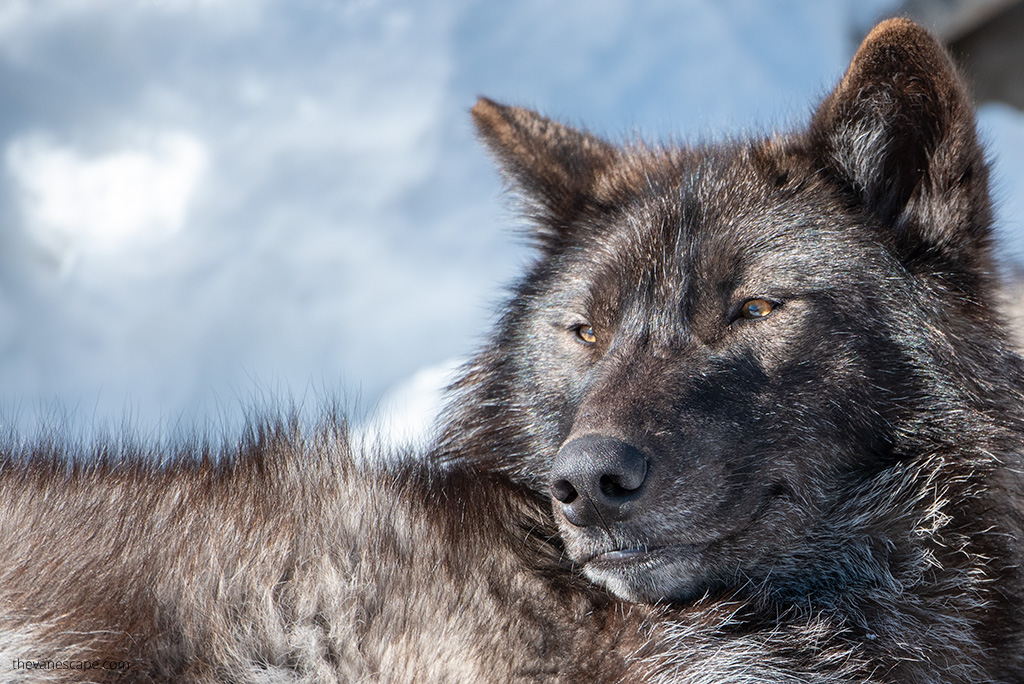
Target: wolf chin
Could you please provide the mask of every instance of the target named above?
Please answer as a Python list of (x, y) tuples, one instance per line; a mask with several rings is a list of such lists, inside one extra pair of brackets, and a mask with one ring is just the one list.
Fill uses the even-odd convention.
[(1024, 364), (1011, 348), (997, 307), (987, 169), (964, 85), (940, 43), (910, 21), (896, 19), (876, 27), (804, 131), (697, 147), (614, 144), (525, 110), (481, 99), (472, 117), (532, 220), (538, 258), (518, 285), (491, 339), (455, 383), (440, 438), (425, 457), (371, 466), (353, 457), (338, 422), (307, 434), (294, 425), (264, 425), (230, 454), (71, 453), (42, 444), (9, 448), (0, 472), (0, 679), (22, 681), (16, 661), (120, 663), (119, 669), (46, 667), (31, 674), (59, 681), (283, 681), (978, 682), (1024, 682), (1022, 457)]

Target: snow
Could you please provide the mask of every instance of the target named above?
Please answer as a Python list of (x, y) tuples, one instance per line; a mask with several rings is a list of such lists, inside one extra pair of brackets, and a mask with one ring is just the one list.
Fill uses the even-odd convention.
[(457, 372), (462, 363), (461, 359), (452, 359), (437, 365), (418, 370), (409, 378), (385, 394), (368, 419), (354, 426), (352, 434), (353, 441), (366, 455), (380, 454), (383, 446), (391, 450), (398, 450), (404, 447), (413, 448), (432, 437), (438, 411), (443, 405), (443, 390), (456, 379)]
[[(505, 288), (531, 257), (501, 196), (501, 181), (474, 138), (466, 111), (479, 95), (534, 107), (607, 136), (692, 139), (799, 125), (843, 71), (860, 35), (892, 4), (891, 0), (635, 3), (625, 0), (501, 3), (459, 0), (418, 3), (407, 0), (143, 0), (129, 4), (112, 0), (8, 0), (0, 5), (0, 88), (6, 104), (0, 122), (0, 420), (31, 433), (45, 421), (66, 421), (86, 431), (130, 423), (142, 434), (164, 435), (197, 427), (230, 433), (251, 408), (255, 397), (338, 396), (352, 400), (354, 416), (367, 434), (379, 425), (402, 442), (423, 434), (453, 362), (481, 343)], [(981, 119), (992, 137), (1004, 226), (1019, 227), (1024, 127), (1016, 111), (987, 107)], [(1024, 254), (1019, 238), (1003, 233), (1008, 249)]]
[(145, 142), (125, 150), (91, 158), (39, 136), (31, 135), (15, 139), (7, 145), (6, 166), (19, 191), (26, 232), (39, 242), (41, 248), (68, 259), (78, 251), (94, 249), (116, 249), (133, 240), (158, 237), (169, 238), (181, 228), (191, 199), (205, 164), (205, 151), (200, 143), (186, 133), (157, 131)]

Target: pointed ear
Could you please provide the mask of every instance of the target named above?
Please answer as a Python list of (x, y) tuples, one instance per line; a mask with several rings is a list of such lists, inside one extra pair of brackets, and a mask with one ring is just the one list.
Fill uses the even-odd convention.
[(990, 205), (985, 157), (976, 137), (973, 109), (965, 87), (948, 53), (934, 37), (908, 19), (892, 19), (878, 25), (864, 40), (840, 83), (817, 110), (810, 127), (810, 146), (817, 159), (816, 165), (838, 182), (849, 195), (890, 229), (897, 248), (911, 269), (951, 269), (960, 274), (978, 274), (989, 267)]
[(528, 212), (536, 225), (535, 229), (542, 243), (552, 246), (559, 244), (571, 224), (600, 201), (602, 183), (617, 158), (616, 148), (595, 136), (558, 123), (527, 109), (502, 105), (481, 97), (471, 112), (480, 136), (498, 161), (509, 180), (526, 201)]

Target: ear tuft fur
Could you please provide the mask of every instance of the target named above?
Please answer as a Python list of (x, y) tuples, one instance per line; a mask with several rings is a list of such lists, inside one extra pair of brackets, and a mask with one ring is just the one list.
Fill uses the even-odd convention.
[(500, 164), (509, 180), (526, 201), (542, 242), (551, 244), (559, 242), (570, 224), (589, 206), (597, 201), (598, 188), (617, 158), (616, 148), (598, 137), (556, 122), (528, 109), (503, 105), (481, 97), (471, 111), (478, 132)]
[(989, 213), (987, 170), (982, 149), (976, 137), (973, 109), (967, 90), (947, 51), (931, 34), (908, 19), (892, 19), (879, 24), (863, 41), (840, 84), (824, 101), (812, 120), (809, 139), (819, 167), (835, 180), (851, 198), (891, 229), (893, 239), (911, 266), (935, 270), (937, 258), (963, 271), (978, 272), (988, 269)]

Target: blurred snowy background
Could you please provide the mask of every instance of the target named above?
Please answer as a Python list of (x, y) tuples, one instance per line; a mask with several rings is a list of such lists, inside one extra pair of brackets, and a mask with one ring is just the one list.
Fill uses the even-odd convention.
[[(0, 19), (0, 420), (28, 435), (57, 420), (86, 433), (131, 427), (144, 438), (167, 437), (195, 428), (231, 434), (254, 405), (294, 400), (315, 410), (324, 397), (340, 397), (358, 421), (413, 435), (428, 421), (449, 370), (481, 342), (506, 286), (529, 258), (495, 171), (473, 136), (467, 112), (478, 94), (528, 106), (608, 136), (694, 139), (792, 126), (807, 120), (813, 103), (837, 81), (863, 32), (896, 4), (890, 0), (634, 2), (630, 0), (497, 3), (478, 0), (1, 0)], [(1024, 115), (1007, 105), (987, 105), (980, 118), (995, 159), (1005, 253), (1024, 255)]]

